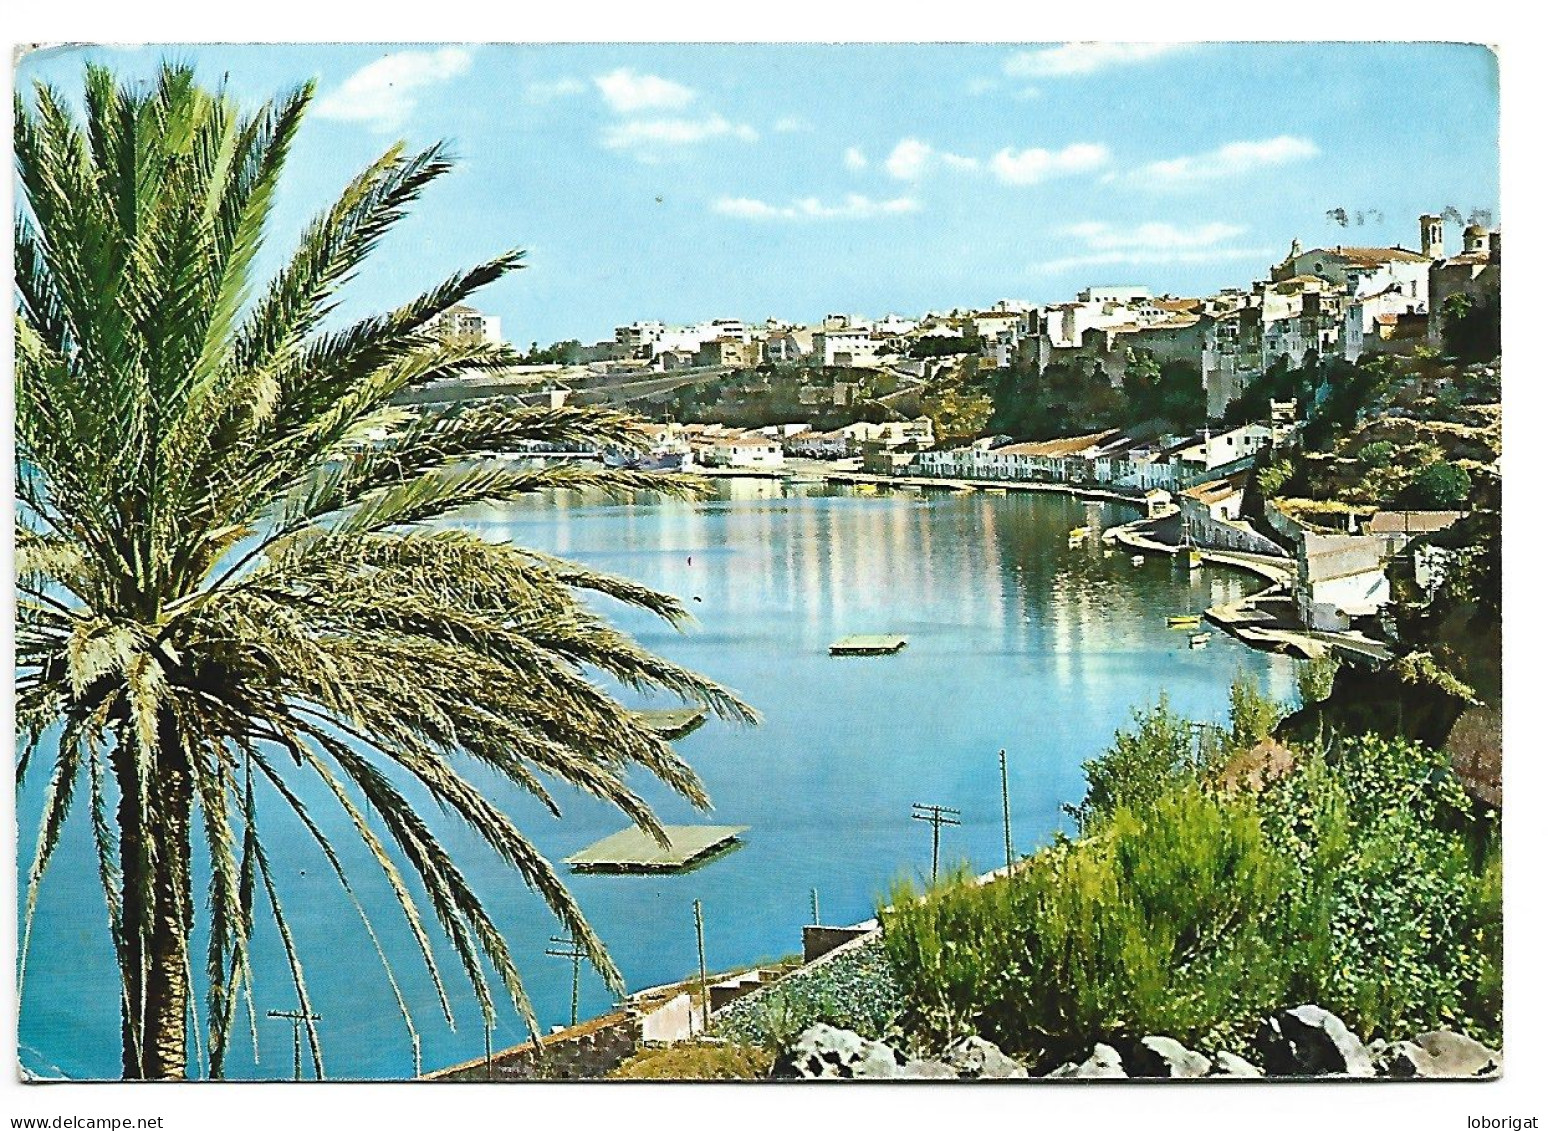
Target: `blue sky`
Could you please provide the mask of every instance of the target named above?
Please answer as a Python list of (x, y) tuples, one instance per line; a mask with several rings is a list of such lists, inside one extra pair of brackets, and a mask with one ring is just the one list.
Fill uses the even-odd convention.
[[(513, 246), (528, 250), (528, 267), (478, 296), (513, 341), (594, 340), (636, 317), (685, 323), (711, 317), (814, 319), (829, 311), (914, 313), (1014, 298), (1054, 302), (1089, 284), (1134, 283), (1188, 295), (1260, 278), (1291, 241), (1415, 246), (1420, 211), (1498, 212), (1498, 98), (1494, 55), (1476, 45), (1373, 44), (1143, 45), (296, 45), (51, 50), (21, 60), (18, 83), (44, 78), (73, 93), (89, 56), (127, 75), (148, 76), (163, 56), (184, 59), (252, 105), (311, 77), (319, 87), (274, 214), (272, 268), (302, 226), (360, 168), (398, 137), (418, 146), (446, 138), (460, 159), (456, 171), (430, 190), (352, 287), (346, 312), (358, 313), (399, 301), (454, 269)], [(1346, 227), (1327, 217), (1344, 208)]]

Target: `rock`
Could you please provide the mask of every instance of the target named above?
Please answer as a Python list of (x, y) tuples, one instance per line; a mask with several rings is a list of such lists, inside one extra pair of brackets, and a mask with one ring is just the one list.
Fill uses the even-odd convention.
[(1192, 1079), (1205, 1076), (1211, 1068), (1211, 1061), (1202, 1054), (1188, 1049), (1169, 1036), (1145, 1036), (1133, 1049), (1128, 1062), (1131, 1076), (1146, 1078)]
[(896, 1078), (905, 1079), (958, 1079), (958, 1072), (950, 1065), (938, 1060), (910, 1060), (897, 1071)]
[(868, 1040), (854, 1032), (820, 1023), (809, 1027), (777, 1059), (772, 1073), (776, 1078), (813, 1079), (847, 1079), (852, 1078), (885, 1079), (898, 1077), (905, 1059), (884, 1043)]
[(1389, 1050), (1384, 1067), (1389, 1076), (1406, 1078), (1466, 1078), (1498, 1075), (1503, 1060), (1500, 1053), (1462, 1034), (1442, 1030), (1422, 1034), (1409, 1041), (1399, 1042)]
[(1110, 1046), (1099, 1043), (1094, 1046), (1091, 1056), (1079, 1064), (1073, 1062), (1063, 1065), (1049, 1073), (1047, 1079), (1122, 1079), (1128, 1076), (1118, 1052)]
[(1241, 1078), (1262, 1078), (1264, 1074), (1261, 1070), (1243, 1058), (1227, 1051), (1221, 1050), (1216, 1052), (1208, 1075), (1212, 1078), (1226, 1077)]
[(1318, 1006), (1309, 1004), (1283, 1011), (1264, 1021), (1254, 1042), (1263, 1059), (1263, 1068), (1269, 1076), (1296, 1076), (1337, 1075), (1355, 1077), (1370, 1077), (1376, 1075), (1370, 1052), (1337, 1016)]
[(977, 1036), (969, 1036), (957, 1040), (947, 1047), (941, 1058), (944, 1063), (952, 1067), (958, 1077), (966, 1079), (1016, 1079), (1028, 1077), (1029, 1073), (1025, 1066), (1004, 1054), (995, 1044)]

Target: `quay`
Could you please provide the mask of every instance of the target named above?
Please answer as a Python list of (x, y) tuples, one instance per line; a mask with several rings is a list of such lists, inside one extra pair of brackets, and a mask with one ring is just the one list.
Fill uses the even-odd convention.
[(662, 826), (670, 844), (663, 846), (646, 831), (632, 826), (606, 837), (578, 853), (566, 858), (564, 862), (577, 872), (658, 873), (684, 870), (732, 847), (749, 826)]
[(830, 646), (828, 654), (836, 656), (895, 654), (908, 644), (906, 637), (899, 635), (850, 635), (840, 639)]
[(1054, 493), (1085, 499), (1122, 503), (1142, 508), (1146, 505), (1143, 496), (1077, 484), (1012, 480), (966, 479), (932, 476), (895, 476), (853, 471), (835, 471), (823, 470), (824, 481), (835, 484), (868, 485), (967, 493), (974, 491)]

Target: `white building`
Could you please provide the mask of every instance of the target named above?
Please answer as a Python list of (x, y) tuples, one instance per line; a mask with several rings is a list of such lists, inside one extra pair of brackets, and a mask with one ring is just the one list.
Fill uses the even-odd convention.
[(1310, 629), (1322, 631), (1348, 631), (1356, 620), (1374, 616), (1390, 599), (1390, 586), (1385, 572), (1387, 541), (1379, 535), (1323, 534), (1308, 530), (1302, 535), (1298, 559), (1298, 574), (1294, 590), (1299, 618)]
[(769, 437), (756, 432), (745, 432), (732, 435), (715, 437), (699, 450), (700, 459), (706, 466), (771, 470), (783, 467), (784, 453), (780, 443)]
[(824, 329), (815, 333), (813, 337), (813, 351), (824, 366), (873, 367), (881, 363), (881, 347), (886, 344), (886, 339), (874, 336), (869, 329), (844, 328), (840, 329)]
[(487, 315), (467, 305), (458, 304), (451, 307), (426, 323), (422, 330), (446, 342), (466, 342), (497, 345), (503, 343), (499, 318)]

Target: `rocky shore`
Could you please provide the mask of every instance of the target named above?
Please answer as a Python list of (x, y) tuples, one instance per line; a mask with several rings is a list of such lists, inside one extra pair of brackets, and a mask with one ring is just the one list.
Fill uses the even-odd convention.
[(1249, 1046), (1240, 1052), (1191, 1050), (1167, 1035), (1146, 1036), (1123, 1047), (1097, 1042), (1084, 1059), (1067, 1062), (1040, 1076), (990, 1042), (976, 1036), (961, 1037), (932, 1058), (911, 1058), (884, 1041), (868, 1040), (853, 1031), (822, 1024), (809, 1026), (777, 1057), (772, 1074), (778, 1080), (944, 1080), (1048, 1080), (1197, 1079), (1220, 1080), (1305, 1079), (1490, 1079), (1501, 1075), (1502, 1054), (1462, 1034), (1444, 1030), (1427, 1032), (1399, 1042), (1362, 1042), (1335, 1014), (1309, 1003), (1265, 1018)]

